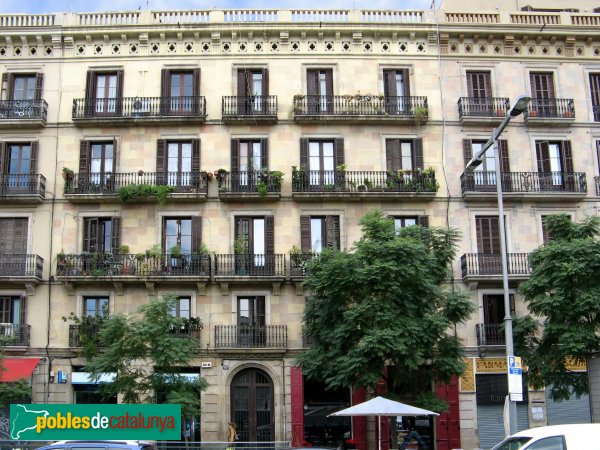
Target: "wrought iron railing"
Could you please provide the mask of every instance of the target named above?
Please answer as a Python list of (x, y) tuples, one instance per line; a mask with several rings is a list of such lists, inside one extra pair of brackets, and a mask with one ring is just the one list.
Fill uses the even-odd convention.
[(525, 118), (575, 118), (575, 113), (574, 103), (573, 99), (545, 98), (532, 98), (527, 108), (524, 112)]
[(42, 278), (43, 266), (44, 259), (41, 256), (32, 254), (0, 254), (0, 277), (5, 277), (18, 276)]
[(0, 323), (0, 334), (4, 339), (3, 345), (8, 346), (24, 346), (28, 347), (30, 344), (30, 325), (24, 324)]
[(102, 347), (104, 346), (101, 341), (99, 333), (100, 329), (99, 326), (97, 327), (89, 325), (83, 326), (76, 324), (70, 324), (69, 327), (69, 338), (68, 336), (69, 347), (77, 348), (78, 347), (82, 347), (85, 340), (89, 340), (91, 344), (92, 343), (97, 347)]
[(45, 196), (45, 190), (46, 180), (44, 176), (39, 174), (2, 174), (0, 177), (0, 197), (9, 197), (14, 195), (18, 196), (27, 195), (40, 195), (43, 199)]
[(429, 170), (425, 171), (345, 171), (338, 170), (326, 171), (313, 171), (292, 169), (292, 184), (293, 192), (343, 192), (347, 193), (360, 192), (437, 192), (439, 186), (435, 178), (435, 173)]
[(215, 276), (239, 276), (260, 277), (271, 276), (280, 277), (285, 276), (285, 255), (281, 254), (215, 254)]
[(254, 117), (269, 116), (277, 116), (278, 106), (277, 96), (273, 95), (265, 96), (254, 95), (256, 96), (222, 96), (222, 115), (223, 119), (245, 117), (250, 116)]
[(300, 253), (290, 253), (290, 276), (295, 277), (304, 277), (306, 274), (306, 266), (308, 262), (319, 255), (312, 252), (304, 252)]
[(160, 185), (173, 186), (173, 193), (202, 193), (206, 194), (208, 191), (208, 177), (206, 172), (150, 172), (138, 171), (140, 172), (122, 173), (79, 173), (65, 179), (64, 194), (117, 194), (120, 188), (135, 185)]
[(476, 324), (477, 344), (478, 346), (493, 345), (505, 345), (505, 334), (503, 328), (501, 324)]
[(217, 176), (219, 192), (236, 193), (248, 193), (253, 192), (262, 195), (268, 193), (277, 193), (281, 192), (281, 179), (271, 175), (269, 171), (241, 171), (228, 173)]
[(594, 121), (599, 122), (600, 120), (600, 105), (593, 105), (593, 109)]
[(210, 276), (211, 264), (211, 259), (209, 255), (191, 255), (187, 254), (177, 255), (166, 253), (160, 256), (155, 256), (144, 254), (135, 254), (86, 253), (82, 254), (58, 254), (57, 259), (57, 276), (64, 277), (101, 277), (124, 276), (139, 278), (149, 277), (190, 276), (197, 276), (206, 277)]
[(215, 348), (287, 348), (287, 325), (268, 325), (264, 326), (246, 325), (215, 325)]
[(510, 104), (509, 99), (504, 97), (461, 97), (458, 101), (458, 110), (460, 118), (467, 117), (495, 117), (504, 118), (509, 110)]
[[(502, 275), (502, 260), (500, 254), (467, 253), (461, 256), (461, 265), (462, 277), (470, 276), (491, 275)], [(508, 275), (528, 275), (532, 272), (529, 263), (529, 253), (509, 253), (507, 257)]]
[(178, 117), (194, 117), (201, 118), (206, 116), (205, 98), (201, 96), (181, 96), (177, 97), (129, 97), (107, 98), (81, 98), (73, 100), (72, 119), (109, 118), (120, 118), (143, 119)]
[[(506, 193), (553, 192), (564, 192), (583, 193), (587, 192), (587, 187), (586, 174), (582, 172), (550, 172), (546, 173), (532, 172), (508, 172), (501, 174), (502, 190)], [(472, 172), (464, 172), (461, 176), (461, 185), (463, 193), (471, 191), (478, 192), (496, 192), (496, 173), (489, 171), (476, 171)]]
[(295, 116), (331, 115), (336, 116), (396, 116), (415, 117), (424, 121), (428, 116), (428, 109), (427, 96), (398, 96), (364, 95), (294, 95), (293, 111)]
[(46, 122), (47, 116), (48, 104), (44, 99), (33, 100), (4, 100), (0, 101), (0, 120), (41, 120)]

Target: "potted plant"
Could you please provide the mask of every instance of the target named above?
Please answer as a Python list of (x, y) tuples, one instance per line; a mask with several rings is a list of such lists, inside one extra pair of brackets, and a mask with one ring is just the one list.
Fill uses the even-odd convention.
[(121, 267), (122, 273), (125, 275), (129, 274), (132, 268), (129, 263), (127, 256), (129, 254), (130, 250), (129, 246), (125, 244), (123, 244), (119, 246), (119, 253), (121, 261), (122, 266)]
[(245, 275), (247, 271), (247, 264), (249, 260), (248, 254), (249, 246), (248, 239), (243, 237), (239, 237), (234, 240), (233, 246), (234, 250), (235, 268), (236, 274), (241, 275)]
[(290, 265), (291, 275), (302, 276), (305, 274), (304, 270), (304, 266), (306, 262), (305, 257), (304, 259), (304, 254), (299, 246), (293, 245), (289, 251), (290, 261)]
[(415, 120), (418, 125), (422, 125), (423, 124), (427, 121), (428, 117), (428, 108), (424, 106), (420, 106), (416, 108), (415, 109)]

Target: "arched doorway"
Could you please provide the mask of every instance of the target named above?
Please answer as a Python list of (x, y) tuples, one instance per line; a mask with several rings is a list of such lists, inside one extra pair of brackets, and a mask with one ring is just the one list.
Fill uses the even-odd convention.
[(252, 368), (243, 370), (235, 376), (231, 384), (231, 417), (236, 426), (239, 440), (249, 442), (266, 442), (274, 440), (273, 384), (271, 379), (263, 370)]

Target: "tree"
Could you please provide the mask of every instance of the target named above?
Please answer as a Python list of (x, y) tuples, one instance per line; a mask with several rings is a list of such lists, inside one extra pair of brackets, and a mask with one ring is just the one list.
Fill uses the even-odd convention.
[(114, 381), (100, 383), (100, 389), (104, 397), (111, 397), (121, 393), (124, 403), (182, 403), (182, 418), (194, 416), (200, 413), (200, 393), (208, 386), (204, 379), (191, 380), (178, 374), (178, 368), (186, 366), (195, 353), (197, 343), (190, 337), (182, 337), (173, 331), (182, 329), (186, 323), (185, 319), (176, 317), (171, 314), (178, 299), (173, 295), (165, 295), (164, 297), (144, 305), (139, 310), (140, 316), (113, 315), (95, 323), (98, 328), (97, 341), (102, 348), (86, 346), (83, 351), (87, 359), (85, 369), (97, 383), (105, 373), (115, 373)]
[(473, 306), (464, 295), (452, 289), (445, 289), (456, 250), (457, 230), (414, 226), (396, 231), (394, 223), (379, 209), (366, 214), (361, 221), (363, 235), (352, 252), (326, 250), (308, 264), (305, 287), (309, 293), (304, 314), (305, 332), (312, 345), (301, 354), (298, 361), (307, 376), (322, 381), (328, 388), (374, 387), (383, 376), (395, 390), (412, 393), (417, 385), (424, 386), (428, 394), (420, 399), (421, 406), (436, 407), (424, 402), (432, 400), (431, 385), (433, 380), (448, 382), (452, 376), (462, 373), (465, 369), (462, 346), (452, 329), (470, 316)]
[[(556, 399), (568, 399), (573, 392), (577, 397), (588, 391), (587, 379), (567, 369), (568, 361), (584, 362), (594, 352), (599, 351), (600, 313), (600, 243), (596, 238), (599, 233), (599, 217), (591, 217), (580, 223), (573, 223), (567, 214), (546, 216), (545, 222), (551, 241), (533, 251), (529, 258), (531, 274), (528, 280), (521, 285), (521, 290), (531, 314), (514, 320), (515, 348), (528, 367), (530, 384), (538, 388), (552, 385), (551, 396)], [(536, 318), (544, 320), (543, 327)]]

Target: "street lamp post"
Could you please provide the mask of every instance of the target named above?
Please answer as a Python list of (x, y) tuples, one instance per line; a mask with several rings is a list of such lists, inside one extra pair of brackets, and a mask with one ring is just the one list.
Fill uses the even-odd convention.
[[(494, 151), (496, 184), (501, 253), (502, 277), (505, 315), (504, 320), (505, 341), (506, 353), (507, 356), (514, 356), (514, 350), (512, 320), (510, 313), (510, 301), (508, 279), (508, 268), (503, 201), (502, 190), (502, 178), (498, 148), (498, 138), (513, 117), (518, 117), (526, 108), (532, 97), (523, 95), (518, 97), (515, 104), (507, 114), (500, 125), (492, 131), (492, 135), (488, 141), (482, 146), (480, 151), (467, 163), (465, 170), (471, 172), (483, 162), (483, 157), (486, 151), (491, 147)], [(516, 403), (509, 398), (509, 434), (514, 434), (517, 430)]]

